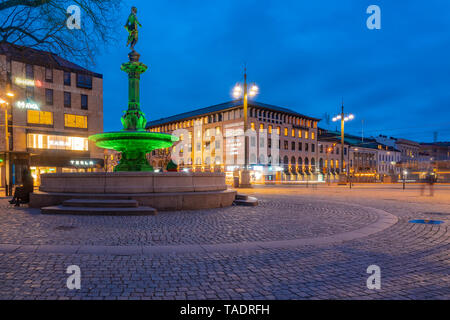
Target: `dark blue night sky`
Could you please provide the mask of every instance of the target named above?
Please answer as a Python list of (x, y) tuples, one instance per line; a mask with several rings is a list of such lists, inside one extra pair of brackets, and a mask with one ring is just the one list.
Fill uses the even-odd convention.
[[(433, 141), (433, 132), (438, 131), (438, 140), (450, 140), (450, 0), (369, 0), (284, 0), (280, 1), (264, 0), (170, 0), (126, 1), (123, 10), (123, 21), (118, 21), (117, 31), (122, 41), (106, 49), (100, 56), (94, 70), (104, 74), (104, 88), (105, 132), (121, 129), (120, 116), (127, 107), (127, 85), (126, 74), (120, 71), (120, 64), (126, 61), (129, 50), (125, 46), (127, 34), (123, 27), (131, 6), (138, 6), (138, 18), (143, 25), (136, 49), (141, 55), (141, 60), (151, 68), (141, 79), (141, 103), (149, 121), (179, 113), (231, 100), (230, 92), (235, 83), (242, 80), (244, 62), (248, 67), (249, 78), (260, 86), (258, 101), (289, 108), (301, 113), (322, 118), (325, 113), (333, 115), (339, 112), (342, 96), (345, 101), (346, 111), (355, 113), (356, 119), (347, 125), (348, 132), (360, 134), (363, 119), (365, 136), (383, 134), (421, 141)], [(368, 30), (366, 8), (372, 4), (380, 5), (382, 24), (382, 30)]]

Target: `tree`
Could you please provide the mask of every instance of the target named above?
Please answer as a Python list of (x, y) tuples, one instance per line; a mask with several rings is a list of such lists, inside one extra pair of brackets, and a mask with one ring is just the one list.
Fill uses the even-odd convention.
[[(102, 46), (115, 40), (115, 31), (117, 23), (117, 14), (120, 8), (122, 0), (0, 0), (0, 41), (55, 53), (73, 61), (86, 65), (94, 63), (96, 54)], [(71, 14), (67, 12), (67, 8), (72, 5), (80, 7), (81, 19), (81, 29), (68, 29), (67, 21)]]

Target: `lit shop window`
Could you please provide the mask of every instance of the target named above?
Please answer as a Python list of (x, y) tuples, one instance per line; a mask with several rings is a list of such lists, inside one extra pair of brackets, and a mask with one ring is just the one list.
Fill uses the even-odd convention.
[(65, 127), (77, 128), (81, 128), (86, 129), (87, 127), (87, 116), (83, 116), (70, 114), (65, 114)]
[(52, 125), (53, 125), (53, 113), (51, 112), (32, 110), (27, 110), (27, 122), (30, 124)]
[(27, 134), (27, 147), (34, 149), (53, 149), (60, 150), (83, 151), (88, 151), (88, 138), (81, 137), (61, 136), (29, 133), (31, 134)]

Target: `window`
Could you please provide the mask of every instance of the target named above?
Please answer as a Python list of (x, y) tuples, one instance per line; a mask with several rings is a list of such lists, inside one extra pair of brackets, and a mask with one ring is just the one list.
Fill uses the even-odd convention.
[(71, 114), (65, 114), (65, 127), (87, 129), (87, 116), (83, 116)]
[(314, 140), (315, 138), (315, 133), (313, 132), (311, 132), (311, 139)]
[(46, 103), (48, 105), (53, 105), (53, 90), (51, 89), (45, 89)]
[(288, 150), (289, 146), (288, 145), (288, 141), (284, 141), (284, 150)]
[(301, 151), (302, 151), (302, 142), (299, 142), (298, 145), (298, 150)]
[(77, 87), (81, 88), (92, 89), (92, 76), (89, 75), (77, 74)]
[(52, 149), (63, 150), (84, 151), (88, 151), (88, 138), (81, 137), (61, 136), (53, 135), (37, 134), (31, 133), (27, 135), (27, 147), (34, 149)]
[(311, 144), (311, 152), (313, 152), (314, 154), (315, 150), (315, 144)]
[(255, 123), (252, 122), (251, 125), (251, 130), (254, 131), (255, 129)]
[(71, 108), (71, 93), (69, 92), (64, 92), (64, 107), (69, 108)]
[(64, 85), (69, 86), (71, 86), (71, 74), (70, 72), (64, 71)]
[(295, 137), (295, 129), (292, 129), (291, 132), (292, 137)]
[(53, 82), (53, 69), (49, 68), (45, 68), (45, 81), (48, 82)]
[(308, 139), (308, 136), (309, 132), (307, 131), (305, 131), (305, 139)]
[(307, 152), (309, 149), (309, 144), (307, 143), (305, 143), (305, 151)]
[(277, 134), (280, 135), (280, 127), (277, 127)]
[(268, 133), (271, 134), (272, 134), (272, 127), (270, 124), (268, 127)]
[(318, 152), (323, 153), (323, 145), (320, 145), (320, 151)]
[(288, 128), (284, 128), (284, 136), (288, 136)]
[(30, 124), (49, 125), (53, 125), (53, 113), (51, 112), (32, 110), (27, 110), (27, 123)]
[(296, 144), (293, 140), (291, 143), (291, 150), (294, 151), (295, 151)]
[(264, 126), (261, 122), (260, 127), (260, 132), (263, 132), (264, 128)]
[(27, 86), (25, 90), (25, 95), (27, 100), (30, 99), (34, 99), (34, 87), (30, 86)]
[(33, 65), (28, 64), (27, 63), (25, 68), (26, 70), (26, 78), (29, 79), (33, 79), (34, 81), (34, 72)]
[(302, 138), (302, 130), (298, 130), (298, 137), (301, 138)]
[(88, 96), (86, 95), (81, 94), (81, 109), (86, 110), (88, 110)]

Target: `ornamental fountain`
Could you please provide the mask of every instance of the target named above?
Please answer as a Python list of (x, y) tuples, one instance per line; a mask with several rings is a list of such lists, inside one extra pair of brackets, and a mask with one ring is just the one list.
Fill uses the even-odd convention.
[(210, 172), (154, 172), (145, 155), (154, 150), (171, 147), (178, 138), (169, 134), (148, 132), (145, 130), (146, 122), (145, 114), (141, 111), (140, 100), (140, 76), (149, 68), (139, 60), (140, 56), (134, 49), (137, 39), (137, 25), (141, 26), (136, 17), (137, 11), (134, 7), (125, 27), (129, 33), (128, 42), (133, 50), (128, 54), (129, 62), (121, 64), (121, 70), (128, 74), (128, 107), (121, 119), (123, 127), (121, 131), (96, 134), (89, 137), (98, 147), (121, 152), (121, 160), (112, 172), (62, 173), (42, 174), (39, 192), (30, 194), (30, 207), (41, 208), (41, 212), (47, 214), (111, 215), (154, 215), (159, 210), (182, 210), (216, 208), (230, 206), (236, 198), (236, 191), (227, 189), (224, 173)]

